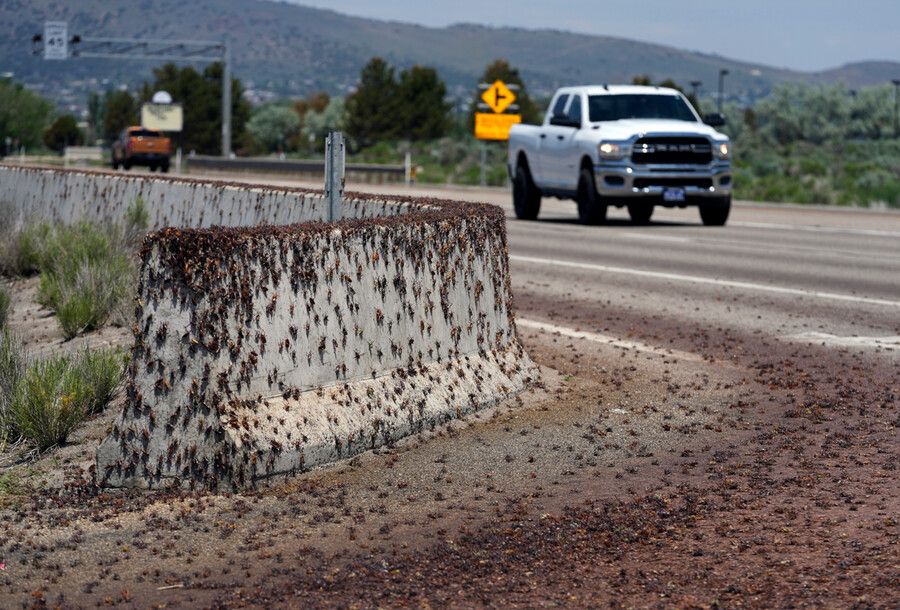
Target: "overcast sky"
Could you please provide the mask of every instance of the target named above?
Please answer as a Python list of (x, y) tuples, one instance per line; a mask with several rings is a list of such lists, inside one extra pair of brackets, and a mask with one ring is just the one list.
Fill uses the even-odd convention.
[(289, 0), (297, 3), (326, 8), (353, 15), (439, 26), (462, 22), (535, 28), (552, 28), (646, 40), (683, 48), (719, 54), (730, 58), (804, 70), (817, 70), (865, 59), (884, 59), (900, 61), (900, 0), (517, 0), (513, 2), (505, 0)]

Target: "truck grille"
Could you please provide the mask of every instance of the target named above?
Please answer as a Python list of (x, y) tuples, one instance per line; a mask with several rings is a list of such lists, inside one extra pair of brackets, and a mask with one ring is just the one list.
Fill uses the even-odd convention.
[(698, 137), (645, 137), (636, 141), (632, 153), (632, 162), (639, 164), (709, 164), (712, 160), (712, 148), (710, 143), (706, 138)]
[(659, 178), (635, 178), (633, 181), (633, 187), (639, 189), (656, 186), (665, 187), (679, 187), (692, 186), (709, 189), (712, 185), (712, 179), (699, 177), (683, 177), (673, 178), (661, 177)]

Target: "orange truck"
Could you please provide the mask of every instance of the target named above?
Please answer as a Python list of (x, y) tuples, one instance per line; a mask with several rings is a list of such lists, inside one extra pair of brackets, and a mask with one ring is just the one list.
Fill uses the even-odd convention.
[(131, 126), (124, 129), (112, 146), (112, 168), (117, 170), (120, 166), (127, 170), (136, 165), (149, 167), (150, 171), (154, 171), (158, 168), (163, 172), (168, 172), (172, 150), (171, 140), (157, 131), (144, 128), (140, 126)]

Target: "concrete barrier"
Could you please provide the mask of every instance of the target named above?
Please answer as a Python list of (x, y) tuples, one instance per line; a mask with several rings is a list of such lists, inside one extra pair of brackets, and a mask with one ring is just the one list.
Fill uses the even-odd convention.
[[(107, 486), (241, 488), (276, 475), (287, 475), (371, 449), (492, 404), (524, 388), (537, 372), (517, 340), (512, 313), (504, 214), (494, 206), (407, 198), (349, 195), (343, 205), (348, 219), (334, 224), (315, 222), (277, 226), (275, 222), (320, 219), (324, 201), (321, 193), (205, 181), (50, 170), (42, 176), (15, 174), (22, 183), (50, 195), (51, 203), (23, 186), (16, 193), (35, 207), (19, 206), (21, 214), (70, 221), (84, 216), (105, 220), (116, 216), (116, 201), (143, 196), (156, 226), (173, 217), (185, 223), (179, 228), (164, 228), (147, 236), (143, 247), (125, 408), (97, 452), (97, 478)], [(212, 219), (225, 219), (238, 226), (206, 228)]]
[[(140, 198), (149, 212), (149, 228), (178, 227), (251, 226), (262, 224), (288, 224), (328, 220), (328, 207), (321, 193), (306, 189), (268, 186), (181, 177), (137, 175), (80, 169), (64, 169), (7, 165), (0, 164), (0, 201), (9, 217), (3, 220), (18, 225), (39, 220), (51, 222), (70, 223), (80, 220), (99, 222), (122, 223), (129, 206)], [(347, 197), (341, 212), (345, 218), (383, 217), (402, 213), (406, 205), (399, 201), (368, 199), (364, 205), (352, 197)]]

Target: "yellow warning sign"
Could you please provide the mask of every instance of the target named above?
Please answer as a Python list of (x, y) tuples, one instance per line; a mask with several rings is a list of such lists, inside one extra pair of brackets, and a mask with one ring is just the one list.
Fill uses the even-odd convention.
[(509, 114), (475, 113), (475, 138), (483, 140), (491, 140), (508, 141), (510, 129), (513, 124), (521, 123), (521, 114)]
[(500, 80), (496, 80), (487, 90), (483, 92), (481, 98), (495, 113), (503, 113), (516, 99), (515, 94), (508, 88), (504, 82)]

